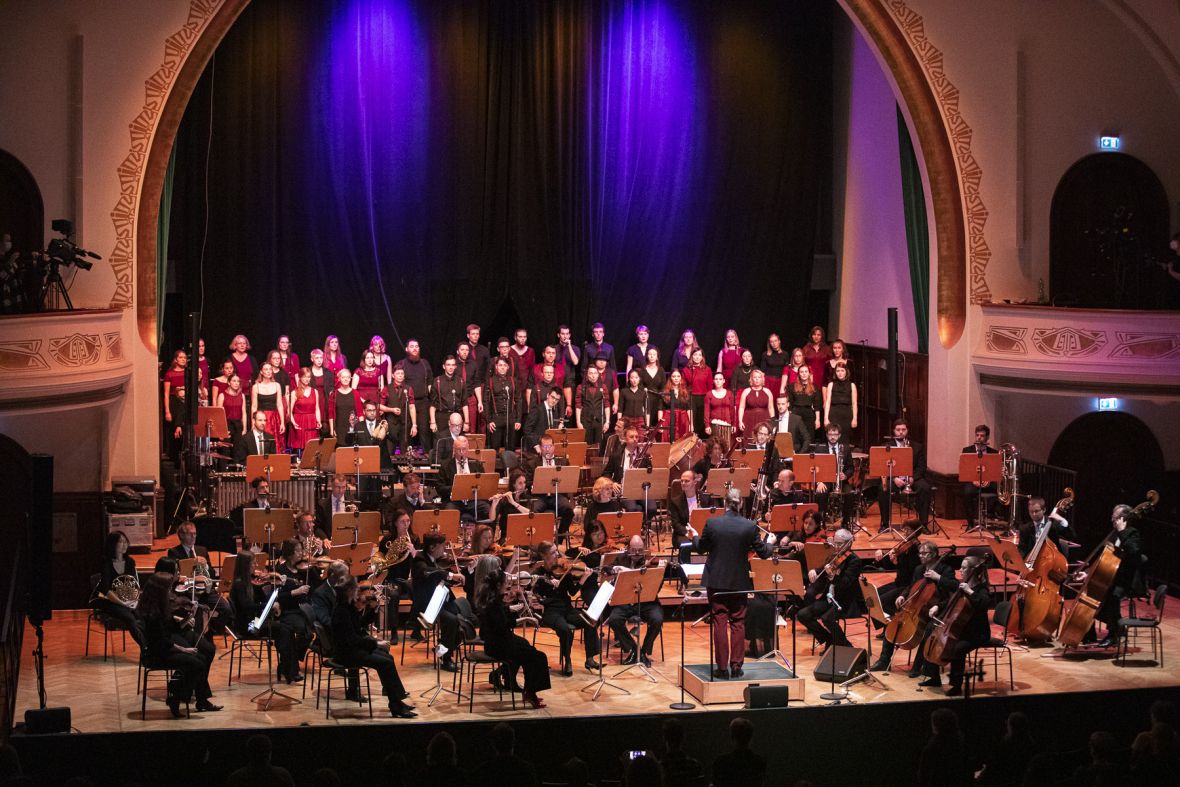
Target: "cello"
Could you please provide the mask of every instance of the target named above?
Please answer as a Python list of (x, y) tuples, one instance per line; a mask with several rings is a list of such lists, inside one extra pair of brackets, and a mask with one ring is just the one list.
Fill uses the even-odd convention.
[[(898, 648), (908, 650), (919, 645), (929, 622), (929, 611), (937, 600), (938, 582), (923, 576), (909, 588), (902, 604), (886, 626), (884, 638)], [(949, 552), (937, 560), (932, 566), (937, 572), (937, 566), (955, 555), (955, 548), (952, 544)]]
[(949, 664), (953, 657), (955, 647), (963, 635), (972, 617), (972, 610), (970, 598), (962, 589), (963, 584), (970, 586), (981, 571), (986, 571), (988, 560), (980, 559), (979, 563), (972, 567), (964, 577), (960, 586), (949, 599), (942, 620), (931, 618), (933, 628), (923, 647), (923, 655), (931, 664), (944, 665)]
[[(1052, 529), (1052, 524), (1047, 524), (1030, 553), (1027, 565), (1028, 569), (1019, 581), (1021, 586), (1018, 592), (1010, 629), (1024, 637), (1026, 641), (1041, 642), (1050, 640), (1056, 632), (1061, 619), (1064, 602), (1061, 591), (1061, 584), (1069, 577), (1067, 561), (1048, 536)], [(1074, 501), (1074, 491), (1066, 486), (1065, 495), (1055, 506), (1048, 519), (1052, 520), (1055, 514), (1068, 510)]]
[[(1116, 553), (1111, 539), (1119, 532), (1112, 528), (1111, 532), (1098, 544), (1087, 559), (1086, 579), (1079, 591), (1077, 599), (1062, 623), (1058, 639), (1065, 648), (1077, 647), (1092, 626), (1098, 610), (1110, 590), (1122, 560)], [(1145, 501), (1127, 513), (1127, 518), (1137, 517), (1153, 509), (1159, 497), (1155, 490), (1148, 490)]]

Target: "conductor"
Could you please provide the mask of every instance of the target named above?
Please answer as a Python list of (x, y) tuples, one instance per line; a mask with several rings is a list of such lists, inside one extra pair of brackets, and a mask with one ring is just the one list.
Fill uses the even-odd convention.
[(738, 513), (743, 502), (740, 490), (731, 488), (725, 496), (726, 511), (721, 515), (710, 517), (706, 522), (703, 534), (699, 534), (689, 525), (689, 534), (693, 539), (694, 551), (708, 554), (703, 574), (703, 583), (706, 587), (713, 621), (712, 628), (716, 656), (713, 676), (720, 679), (739, 678), (743, 675), (747, 591), (753, 590), (748, 555), (752, 551), (764, 559), (770, 556), (777, 537), (768, 533), (765, 542), (760, 537), (760, 530), (753, 521), (743, 517)]

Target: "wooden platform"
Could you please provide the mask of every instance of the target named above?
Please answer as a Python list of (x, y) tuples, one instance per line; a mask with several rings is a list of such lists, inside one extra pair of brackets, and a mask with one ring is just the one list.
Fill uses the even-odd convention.
[(704, 705), (744, 703), (745, 688), (752, 685), (769, 686), (787, 686), (791, 698), (802, 698), (805, 694), (806, 680), (792, 672), (777, 661), (746, 661), (741, 679), (715, 679), (711, 677), (711, 665), (707, 663), (701, 664), (685, 664), (680, 673), (685, 683), (685, 689), (691, 696)]

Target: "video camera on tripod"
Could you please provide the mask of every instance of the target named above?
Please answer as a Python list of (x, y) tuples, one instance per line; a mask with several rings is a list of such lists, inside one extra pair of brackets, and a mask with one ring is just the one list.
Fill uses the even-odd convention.
[(51, 222), (51, 229), (64, 237), (52, 239), (44, 255), (48, 268), (45, 274), (45, 280), (41, 300), (42, 305), (51, 291), (55, 291), (60, 295), (68, 310), (74, 310), (60, 272), (60, 265), (73, 265), (82, 270), (90, 270), (94, 264), (84, 258), (89, 257), (96, 260), (102, 259), (99, 254), (79, 247), (72, 240), (74, 229), (72, 222), (66, 219), (56, 219)]

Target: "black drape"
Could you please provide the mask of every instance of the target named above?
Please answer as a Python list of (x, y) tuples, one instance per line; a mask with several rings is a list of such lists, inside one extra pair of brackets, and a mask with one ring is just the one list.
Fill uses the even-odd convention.
[(830, 192), (830, 4), (826, 2), (502, 2), (359, 0), (332, 3), (254, 0), (219, 48), (190, 101), (178, 138), (171, 249), (187, 311), (204, 304), (203, 332), (216, 359), (234, 333), (246, 333), (260, 353), (286, 332), (302, 356), (334, 332), (353, 363), (373, 333), (383, 334), (395, 358), (399, 343), (416, 336), (432, 360), (452, 350), (468, 321), (483, 323), (487, 342), (518, 316), (536, 346), (553, 339), (558, 322), (570, 323), (578, 340), (600, 319), (621, 353), (638, 322), (648, 323), (666, 356), (683, 328), (692, 327), (713, 358), (725, 328), (733, 326), (756, 351), (772, 329), (790, 346), (804, 341), (810, 275), (821, 196)]

